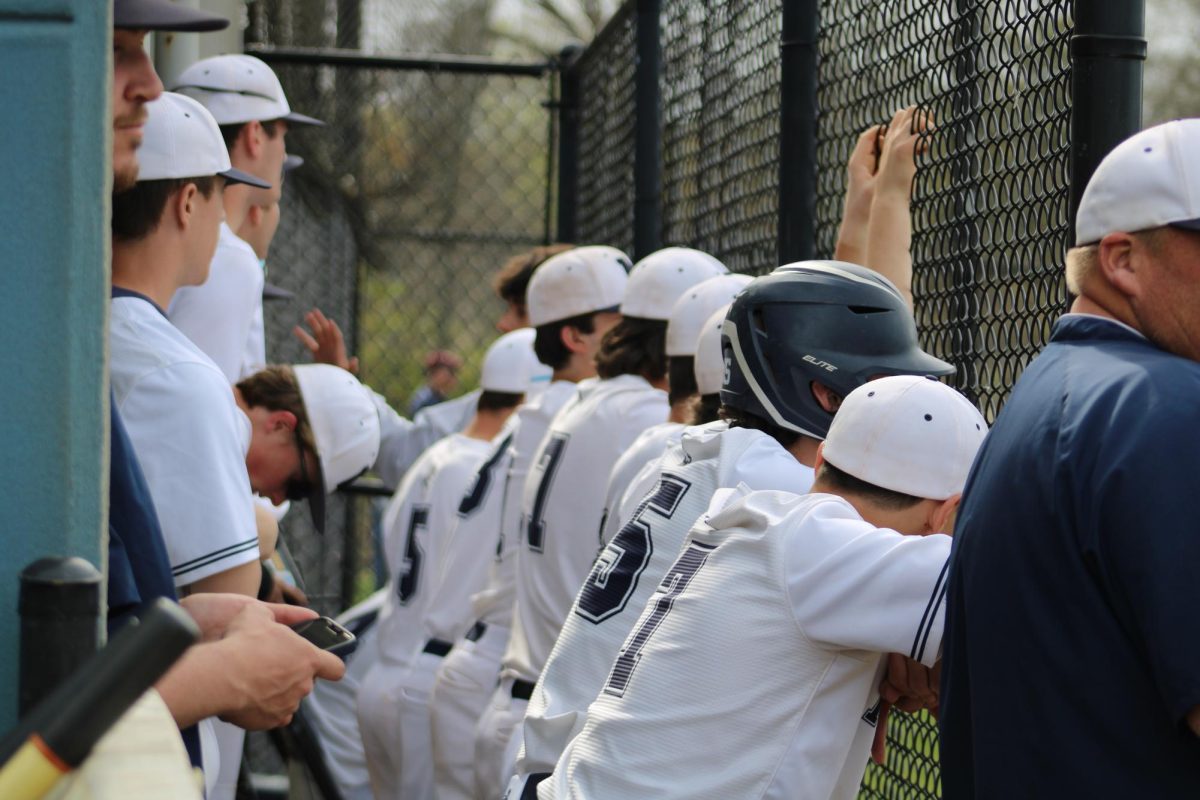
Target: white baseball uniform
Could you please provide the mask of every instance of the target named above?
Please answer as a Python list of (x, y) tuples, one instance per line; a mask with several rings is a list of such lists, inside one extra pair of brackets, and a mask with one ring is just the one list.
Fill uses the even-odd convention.
[(476, 390), (457, 398), (421, 410), (411, 421), (391, 408), (382, 394), (371, 392), (379, 416), (381, 429), (380, 449), (373, 469), (387, 487), (397, 489), (409, 467), (436, 441), (465, 429), (475, 414), (480, 391)]
[(357, 647), (346, 659), (346, 672), (340, 681), (316, 681), (313, 690), (302, 704), (306, 721), (319, 739), (327, 767), (344, 800), (375, 800), (371, 787), (357, 717), (357, 696), (362, 679), (378, 657), (376, 621), (391, 592), (390, 584), (339, 615), (337, 620), (357, 635)]
[[(260, 321), (264, 274), (257, 257), (250, 245), (238, 237), (226, 223), (222, 222), (217, 247), (211, 263), (208, 278), (203, 285), (183, 287), (176, 292), (168, 309), (169, 320), (216, 363), (231, 384), (246, 376), (247, 347), (256, 313)], [(265, 363), (265, 353), (255, 353), (254, 363)]]
[(720, 490), (705, 521), (696, 524), (616, 656), (582, 731), (570, 742), (550, 777), (538, 787), (538, 798), (686, 797), (691, 798), (855, 798), (869, 753), (878, 707), (878, 688), (888, 652), (903, 652), (929, 666), (937, 660), (942, 636), (944, 587), (951, 540), (945, 535), (908, 536), (869, 525), (842, 497), (746, 491)]
[(657, 461), (672, 447), (678, 444), (686, 427), (682, 424), (668, 421), (651, 427), (642, 432), (633, 443), (619, 458), (610, 472), (605, 493), (604, 513), (599, 534), (599, 547), (603, 548), (620, 527), (616, 518), (623, 497), (641, 471), (649, 464)]
[(524, 723), (524, 742), (509, 797), (519, 797), (525, 776), (551, 772), (568, 743), (584, 727), (588, 707), (600, 691), (615, 657), (652, 593), (679, 554), (684, 537), (709, 506), (716, 491), (744, 484), (754, 490), (772, 489), (800, 493), (810, 490), (814, 474), (769, 435), (752, 429), (730, 428), (722, 420), (686, 429), (679, 445), (672, 448), (655, 464), (653, 487), (613, 512), (620, 530), (605, 546), (580, 591), (532, 695)]
[(517, 545), (517, 577), (513, 627), (503, 662), (502, 681), (477, 730), (476, 759), (477, 786), (493, 795), (501, 793), (513, 774), (520, 738), (519, 723), (532, 688), (553, 646), (573, 600), (596, 558), (606, 485), (603, 478), (643, 430), (666, 421), (669, 411), (666, 393), (651, 386), (643, 377), (625, 374), (581, 387), (575, 399), (559, 412), (541, 444), (525, 486), (522, 507), (521, 540)]
[(514, 549), (524, 481), (537, 448), (555, 415), (576, 393), (575, 383), (560, 380), (553, 382), (528, 399), (515, 413), (506, 473), (493, 491), (498, 490), (500, 506), (496, 517), (486, 508), (474, 516), (478, 525), (492, 525), (495, 538), (485, 586), (471, 598), (472, 612), (476, 623), (464, 637), (460, 637), (440, 665), (430, 699), (431, 728), (433, 739), (435, 777), (439, 800), (474, 798), (475, 729), (494, 691), (500, 670), (501, 657), (508, 640), (515, 586), (516, 563)]
[(433, 794), (428, 716), (425, 712), (410, 715), (411, 708), (402, 701), (405, 688), (402, 683), (405, 672), (424, 652), (423, 622), (431, 603), (438, 573), (445, 560), (447, 537), (463, 494), (488, 449), (488, 442), (454, 433), (431, 446), (412, 467), (384, 513), (384, 547), (390, 569), (392, 591), (376, 625), (379, 656), (362, 678), (357, 701), (359, 727), (373, 790), (378, 797), (424, 798)]
[[(114, 400), (124, 420), (150, 490), (177, 586), (186, 586), (198, 580), (259, 559), (257, 529), (245, 459), (251, 436), (250, 421), (237, 405), (229, 382), (214, 362), (168, 321), (162, 310), (145, 297), (117, 289), (111, 304), (110, 328), (111, 378)], [(213, 720), (202, 738), (206, 779), (213, 798), (233, 797), (244, 734), (242, 730)], [(213, 739), (225, 758), (212, 749)]]

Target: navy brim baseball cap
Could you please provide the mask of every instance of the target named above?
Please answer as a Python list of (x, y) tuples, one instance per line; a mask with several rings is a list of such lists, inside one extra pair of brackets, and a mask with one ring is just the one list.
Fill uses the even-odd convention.
[(300, 167), (304, 164), (304, 159), (300, 156), (291, 154), (287, 154), (283, 166), (283, 171), (286, 173), (294, 170)]
[(281, 118), (290, 123), (315, 126), (327, 126), (326, 122), (307, 115), (296, 112), (291, 112)]
[(227, 183), (238, 183), (265, 189), (271, 188), (271, 184), (243, 171), (233, 168), (218, 174), (225, 179)]
[(264, 301), (282, 301), (294, 299), (294, 293), (269, 282), (264, 282), (262, 297)]
[(230, 21), (226, 18), (192, 9), (167, 0), (114, 0), (113, 11), (114, 28), (122, 29), (190, 32), (208, 32), (222, 30), (229, 26)]

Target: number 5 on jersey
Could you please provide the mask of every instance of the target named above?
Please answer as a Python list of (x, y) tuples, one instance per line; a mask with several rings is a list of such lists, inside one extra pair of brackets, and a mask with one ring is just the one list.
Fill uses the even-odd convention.
[(419, 584), (423, 554), (417, 539), (418, 531), (428, 525), (429, 507), (422, 505), (414, 505), (409, 523), (402, 565), (397, 575), (396, 590), (400, 604), (406, 604), (416, 591)]
[(601, 551), (581, 591), (576, 610), (577, 615), (597, 624), (621, 612), (636, 588), (639, 578), (649, 563), (653, 550), (652, 526), (647, 516), (649, 511), (665, 520), (670, 520), (690, 487), (689, 483), (673, 475), (664, 473), (656, 487), (641, 503), (636, 513)]

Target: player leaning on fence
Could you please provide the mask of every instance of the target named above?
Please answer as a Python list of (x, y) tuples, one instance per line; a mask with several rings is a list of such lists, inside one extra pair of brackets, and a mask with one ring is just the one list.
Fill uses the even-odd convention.
[(1196, 634), (1200, 556), (1197, 430), (1200, 423), (1200, 119), (1153, 127), (1120, 144), (1098, 167), (1082, 197), (1076, 223), (1077, 247), (1067, 254), (1067, 284), (1079, 297), (1054, 327), (1050, 344), (1023, 374), (997, 421), (967, 485), (951, 571), (941, 725), (945, 797), (1194, 797), (1200, 795), (1200, 647)]

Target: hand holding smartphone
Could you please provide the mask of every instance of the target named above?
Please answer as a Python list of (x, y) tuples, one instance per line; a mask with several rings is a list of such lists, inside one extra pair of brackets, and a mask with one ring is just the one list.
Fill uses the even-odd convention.
[(355, 650), (357, 645), (357, 640), (354, 634), (336, 621), (328, 617), (323, 616), (318, 618), (302, 621), (291, 626), (295, 632), (317, 647), (338, 656), (343, 659)]

